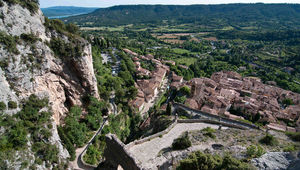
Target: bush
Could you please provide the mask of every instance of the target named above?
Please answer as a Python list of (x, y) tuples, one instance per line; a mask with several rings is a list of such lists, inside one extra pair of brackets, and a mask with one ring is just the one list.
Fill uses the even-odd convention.
[(189, 139), (187, 131), (183, 136), (178, 138), (173, 141), (172, 145), (172, 149), (175, 150), (180, 150), (185, 149), (191, 146), (191, 141)]
[(179, 92), (183, 95), (190, 96), (191, 94), (191, 89), (189, 87), (185, 86), (184, 86), (180, 88)]
[(247, 151), (246, 153), (249, 159), (250, 158), (257, 158), (261, 156), (265, 153), (264, 149), (259, 145), (257, 146), (253, 145), (249, 145), (251, 146), (247, 147)]
[(285, 99), (281, 102), (286, 106), (293, 105), (293, 100), (288, 98)]
[(79, 27), (76, 25), (71, 23), (66, 25), (66, 30), (69, 32), (73, 34), (78, 34), (79, 30)]
[(274, 146), (278, 144), (278, 143), (277, 139), (273, 136), (269, 134), (266, 134), (262, 139), (261, 138), (259, 142), (266, 145)]
[(5, 103), (4, 102), (0, 102), (0, 111), (2, 111), (6, 110), (6, 106), (7, 107)]
[(101, 153), (92, 145), (91, 144), (88, 148), (86, 153), (83, 158), (84, 158), (84, 161), (89, 164), (93, 165), (97, 165), (98, 163), (98, 162), (97, 158), (101, 157)]
[(65, 134), (62, 127), (58, 127), (57, 130), (58, 128), (58, 133), (63, 143), (63, 144), (68, 151), (70, 155), (70, 159), (71, 161), (75, 160), (76, 156), (75, 149), (74, 145), (72, 144), (70, 140)]
[(300, 142), (300, 132), (286, 132), (286, 135), (292, 139), (292, 140)]
[(0, 32), (0, 44), (1, 44), (5, 45), (5, 48), (8, 52), (16, 54), (19, 54), (19, 52), (16, 46), (18, 38), (19, 37), (14, 37), (5, 33), (6, 32)]
[(16, 109), (18, 107), (17, 103), (13, 101), (9, 101), (8, 104), (8, 108), (11, 109)]
[(178, 103), (182, 103), (183, 104), (186, 100), (186, 96), (180, 96), (182, 97), (176, 96), (174, 100), (174, 101)]
[(37, 42), (39, 38), (33, 34), (32, 33), (30, 34), (23, 34), (25, 33), (21, 34), (20, 38), (21, 36), (21, 40), (22, 39), (25, 41), (30, 43), (33, 44)]
[(227, 155), (223, 158), (219, 157), (221, 156), (215, 155), (205, 154), (199, 151), (192, 153), (187, 159), (181, 160), (179, 166), (175, 169), (180, 170), (220, 170), (220, 169), (237, 170), (244, 169), (242, 170), (249, 169), (255, 169), (248, 164), (234, 158), (229, 155)]
[(289, 145), (283, 148), (284, 153), (285, 152), (292, 152), (297, 150), (297, 147), (294, 145)]
[(25, 8), (26, 8), (32, 13), (36, 13), (38, 11), (39, 7), (39, 1), (37, 0), (3, 0), (5, 1), (9, 4), (18, 4)]
[(208, 127), (203, 129), (200, 131), (204, 134), (203, 135), (214, 139), (217, 137), (213, 134), (217, 131), (216, 130), (210, 127)]
[(68, 40), (71, 42), (66, 43), (63, 39), (59, 38), (52, 38), (50, 42), (50, 47), (53, 51), (55, 55), (55, 56), (59, 57), (63, 59), (68, 59), (77, 57), (82, 56), (83, 52), (83, 48), (81, 43), (80, 40), (74, 39), (76, 38), (70, 39)]

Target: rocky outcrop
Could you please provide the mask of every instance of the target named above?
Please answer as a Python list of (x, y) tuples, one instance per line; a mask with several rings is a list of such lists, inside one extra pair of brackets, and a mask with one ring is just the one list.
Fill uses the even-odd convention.
[[(64, 60), (55, 56), (49, 45), (49, 41), (54, 37), (61, 37), (68, 44), (68, 37), (53, 31), (49, 33), (44, 25), (45, 19), (41, 11), (33, 13), (17, 4), (11, 4), (1, 1), (3, 4), (0, 8), (0, 32), (5, 35), (14, 38), (13, 41), (18, 52), (11, 52), (8, 45), (0, 42), (0, 87), (1, 91), (0, 96), (0, 100), (7, 105), (8, 101), (15, 101), (18, 105), (23, 100), (34, 94), (40, 97), (48, 97), (50, 109), (53, 113), (52, 131), (52, 135), (49, 139), (49, 142), (56, 145), (59, 150), (58, 156), (62, 162), (70, 156), (61, 143), (56, 126), (60, 124), (68, 111), (68, 108), (73, 105), (81, 105), (83, 95), (91, 95), (99, 99), (97, 87), (97, 82), (94, 74), (92, 57), (91, 46), (87, 41), (79, 38), (83, 47), (83, 51), (82, 55)], [(23, 34), (34, 35), (39, 40), (31, 42), (19, 37)], [(11, 109), (5, 108), (4, 113), (11, 115), (17, 113), (20, 109)], [(30, 164), (34, 162), (34, 157), (29, 150), (25, 152), (31, 156), (24, 156), (31, 160)], [(12, 169), (19, 169), (16, 162), (12, 162)], [(39, 165), (37, 169), (49, 169), (44, 166)], [(20, 153), (16, 153), (16, 157), (20, 156)]]
[(290, 153), (286, 152), (269, 152), (258, 158), (253, 159), (252, 158), (251, 163), (260, 170), (279, 170), (294, 169), (298, 166), (299, 168), (299, 159), (297, 159), (297, 157)]
[[(59, 58), (55, 57), (53, 52), (46, 43), (54, 36), (64, 36), (51, 32), (47, 32), (44, 23), (44, 17), (40, 10), (34, 14), (18, 5), (8, 5), (4, 2), (4, 6), (0, 8), (0, 12), (3, 16), (0, 20), (0, 31), (1, 31), (11, 36), (19, 36), (22, 34), (32, 34), (41, 39), (32, 45), (20, 39), (16, 47), (17, 47), (19, 54), (12, 54), (2, 46), (0, 48), (0, 61), (6, 61), (8, 65), (0, 70), (0, 81), (1, 89), (5, 89), (5, 93), (0, 95), (0, 101), (6, 101), (10, 99), (19, 101), (33, 94), (37, 94), (39, 96), (45, 96), (49, 97), (50, 104), (54, 115), (54, 121), (58, 124), (68, 110), (68, 106), (77, 105), (81, 105), (81, 99), (83, 95), (91, 95), (98, 98), (97, 82), (94, 74), (92, 58), (91, 47), (85, 40), (81, 39), (83, 45), (84, 44), (82, 56), (76, 56), (76, 58), (67, 60), (68, 62), (63, 61)], [(67, 41), (67, 36), (62, 37)], [(10, 88), (6, 88), (9, 83)]]

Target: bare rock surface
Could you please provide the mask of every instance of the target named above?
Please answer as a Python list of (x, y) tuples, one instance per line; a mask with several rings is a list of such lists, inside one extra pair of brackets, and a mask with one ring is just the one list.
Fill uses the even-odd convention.
[[(287, 152), (268, 152), (259, 158), (255, 158), (251, 160), (251, 163), (260, 170), (280, 170), (293, 169), (294, 166), (296, 168), (297, 162), (296, 163), (293, 162), (297, 159), (291, 154)], [(294, 163), (292, 167), (290, 168), (288, 167), (292, 164), (291, 163)], [(299, 159), (298, 161), (298, 167), (299, 167)]]
[[(46, 96), (49, 100), (49, 104), (50, 108), (53, 113), (52, 132), (52, 137), (49, 138), (49, 142), (56, 145), (59, 150), (58, 157), (62, 160), (66, 160), (69, 156), (69, 154), (62, 144), (58, 134), (56, 125), (61, 124), (61, 120), (65, 117), (69, 106), (83, 104), (81, 102), (83, 95), (90, 95), (99, 98), (97, 87), (97, 83), (94, 72), (93, 66), (91, 46), (86, 40), (78, 38), (82, 45), (83, 49), (82, 55), (64, 60), (55, 56), (53, 51), (47, 45), (52, 37), (60, 37), (68, 44), (68, 37), (53, 31), (49, 33), (44, 25), (45, 19), (40, 9), (35, 14), (17, 4), (8, 4), (4, 1), (0, 11), (0, 32), (12, 37), (17, 37), (16, 47), (19, 53), (9, 52), (9, 48), (0, 43), (0, 62), (5, 63), (5, 67), (1, 63), (0, 73), (0, 102), (2, 101), (7, 105), (8, 101), (13, 101), (18, 104), (29, 97), (30, 95), (34, 94), (41, 98)], [(34, 156), (29, 150), (24, 153), (15, 153), (15, 157), (24, 160), (29, 160), (29, 165), (35, 161)], [(40, 39), (35, 42), (27, 42), (19, 37), (23, 34), (32, 34)], [(20, 110), (19, 106), (17, 109), (6, 109), (3, 113), (11, 115), (16, 113)], [(13, 169), (20, 169), (18, 162), (6, 162)], [(37, 169), (51, 169), (51, 167), (46, 168), (44, 165), (38, 165)], [(5, 129), (0, 129), (2, 131)]]

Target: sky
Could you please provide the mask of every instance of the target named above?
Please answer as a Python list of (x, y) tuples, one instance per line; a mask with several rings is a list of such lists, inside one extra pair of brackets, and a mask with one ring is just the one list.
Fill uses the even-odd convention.
[(181, 5), (200, 4), (218, 4), (239, 3), (255, 3), (259, 2), (268, 3), (300, 3), (300, 0), (40, 0), (40, 4), (41, 8), (49, 7), (54, 6), (71, 6), (92, 7), (100, 7), (100, 8), (112, 6), (116, 5), (137, 4), (177, 4)]

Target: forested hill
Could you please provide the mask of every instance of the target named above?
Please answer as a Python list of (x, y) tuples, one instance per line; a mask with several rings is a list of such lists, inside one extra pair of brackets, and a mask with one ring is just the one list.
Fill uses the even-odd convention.
[(240, 4), (206, 5), (192, 5), (188, 6), (170, 5), (134, 5), (116, 6), (104, 9), (97, 10), (92, 13), (68, 18), (67, 21), (72, 22), (76, 22), (81, 25), (100, 26), (107, 26), (122, 25), (144, 23), (159, 23), (167, 20), (173, 23), (198, 23), (208, 25), (213, 25), (217, 24), (224, 25), (228, 25), (236, 27), (247, 27), (270, 28), (276, 29), (281, 28), (287, 28), (291, 29), (300, 27), (300, 4), (266, 4), (258, 3), (256, 4)]

